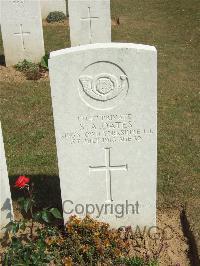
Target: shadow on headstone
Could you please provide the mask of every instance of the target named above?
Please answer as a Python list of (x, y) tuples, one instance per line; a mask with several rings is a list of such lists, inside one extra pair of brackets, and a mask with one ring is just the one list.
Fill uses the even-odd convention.
[(5, 56), (4, 55), (0, 55), (0, 65), (5, 66)]
[(68, 5), (68, 0), (65, 0), (66, 4), (66, 17), (69, 18)]
[(11, 203), (9, 198), (7, 198), (5, 202), (4, 202), (2, 207), (1, 210), (2, 212), (7, 211), (6, 219), (8, 219), (12, 220), (13, 216), (12, 217), (11, 207)]

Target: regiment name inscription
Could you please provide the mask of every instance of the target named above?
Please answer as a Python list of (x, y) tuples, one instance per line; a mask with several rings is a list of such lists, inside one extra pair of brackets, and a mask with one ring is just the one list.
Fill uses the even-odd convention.
[(152, 128), (138, 128), (135, 121), (133, 114), (129, 113), (127, 114), (120, 114), (98, 115), (92, 115), (94, 116), (86, 115), (81, 115), (77, 116), (77, 127), (63, 134), (62, 137), (68, 144), (89, 144), (110, 143), (125, 142), (142, 141), (146, 135), (152, 135), (154, 131)]

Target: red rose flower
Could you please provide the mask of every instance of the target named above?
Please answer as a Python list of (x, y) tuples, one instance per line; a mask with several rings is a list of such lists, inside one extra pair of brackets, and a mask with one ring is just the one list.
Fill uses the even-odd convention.
[(30, 179), (25, 176), (19, 176), (15, 183), (15, 187), (22, 188), (24, 188), (26, 185), (27, 184), (30, 182)]

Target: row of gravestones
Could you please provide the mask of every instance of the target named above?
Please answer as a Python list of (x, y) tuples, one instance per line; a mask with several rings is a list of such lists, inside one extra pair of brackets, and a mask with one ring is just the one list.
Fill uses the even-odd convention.
[[(40, 0), (41, 8), (41, 14), (43, 19), (45, 19), (48, 15), (50, 12), (57, 11), (63, 12), (65, 14), (69, 13), (67, 11), (66, 4), (66, 0)], [(1, 2), (7, 0), (1, 0), (0, 3), (0, 10), (1, 8)], [(1, 23), (1, 12), (0, 14), (0, 25)], [(18, 0), (19, 2), (25, 0)]]
[[(1, 16), (2, 20), (1, 24), (1, 28), (4, 50), (6, 65), (9, 66), (17, 64), (25, 59), (35, 63), (39, 62), (45, 53), (44, 44), (41, 13), (40, 2), (39, 0), (6, 0), (1, 3)], [(111, 31), (110, 8), (110, 0), (98, 0), (94, 1), (86, 0), (68, 0), (70, 18), (70, 37), (72, 46), (90, 43), (107, 42), (111, 42)]]
[[(110, 42), (111, 37), (110, 6), (109, 0), (95, 1), (81, 1), (70, 0), (69, 6), (71, 41), (74, 46), (80, 44), (78, 46), (57, 51), (51, 53), (49, 63), (50, 80), (57, 151), (64, 219), (67, 221), (69, 215), (77, 214), (82, 218), (87, 213), (103, 221), (108, 222), (115, 227), (131, 225), (146, 226), (156, 226), (156, 189), (157, 149), (157, 53), (154, 47), (140, 44), (114, 43)], [(34, 24), (30, 23), (27, 32), (32, 30)], [(28, 13), (29, 3), (23, 7)], [(38, 41), (34, 35), (34, 42)], [(100, 39), (102, 43), (95, 43)], [(35, 8), (31, 7), (32, 13)]]

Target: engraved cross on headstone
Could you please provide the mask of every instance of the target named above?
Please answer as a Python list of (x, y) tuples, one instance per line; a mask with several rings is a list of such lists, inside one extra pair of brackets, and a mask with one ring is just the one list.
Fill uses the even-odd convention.
[(88, 17), (82, 17), (81, 20), (84, 20), (89, 22), (89, 35), (90, 43), (92, 43), (92, 23), (93, 19), (99, 19), (99, 17), (92, 16), (91, 13), (91, 7), (88, 7)]
[(29, 33), (31, 32), (24, 32), (23, 30), (23, 26), (24, 25), (20, 24), (20, 32), (16, 33), (13, 34), (21, 37), (22, 46), (25, 51), (25, 49), (24, 36), (27, 35), (31, 34)]
[(111, 161), (110, 150), (112, 148), (105, 148), (105, 165), (101, 166), (89, 166), (89, 172), (97, 172), (104, 171), (106, 174), (106, 182), (107, 198), (107, 202), (109, 202), (113, 201), (112, 192), (112, 171), (128, 171), (128, 165), (116, 165), (118, 166), (111, 165)]

